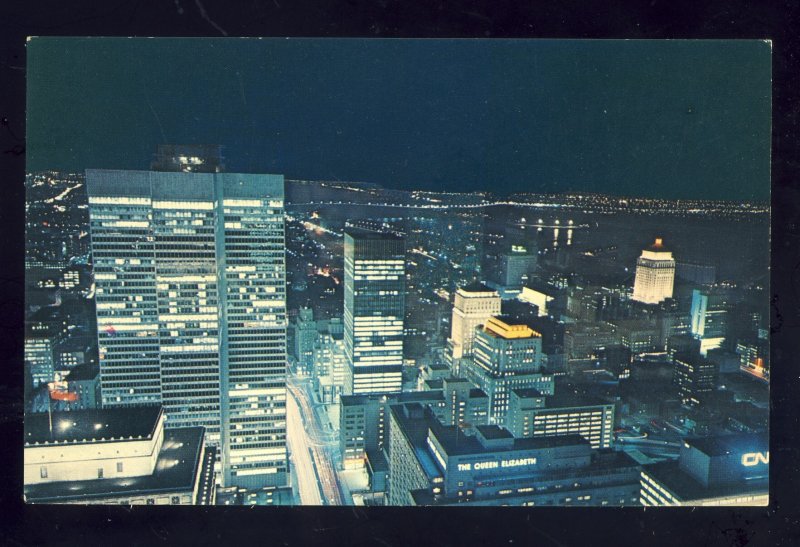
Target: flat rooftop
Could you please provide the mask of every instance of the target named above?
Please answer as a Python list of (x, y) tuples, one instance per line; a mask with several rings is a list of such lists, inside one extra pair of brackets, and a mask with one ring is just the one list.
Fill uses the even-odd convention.
[(517, 388), (512, 390), (518, 397), (523, 398), (528, 398), (541, 397), (546, 396), (541, 392), (534, 388)]
[(429, 391), (439, 390), (443, 390), (444, 381), (441, 379), (428, 379), (430, 380), (425, 380), (425, 384)]
[(53, 429), (51, 434), (48, 413), (26, 414), (24, 422), (24, 432), (25, 446), (34, 446), (38, 444), (66, 443), (75, 444), (129, 440), (140, 440), (154, 436), (158, 419), (162, 411), (160, 406), (144, 406), (140, 407), (113, 408), (97, 410), (82, 410), (66, 412), (52, 412)]
[(769, 446), (769, 442), (768, 433), (756, 433), (736, 434), (713, 437), (691, 438), (684, 441), (709, 456), (720, 456), (742, 452), (743, 449), (752, 451), (763, 450), (767, 450)]
[(507, 439), (513, 438), (513, 435), (507, 430), (496, 425), (479, 425), (475, 427), (479, 433), (485, 438), (490, 440)]
[[(589, 466), (533, 471), (523, 477), (516, 475), (510, 476), (505, 479), (499, 478), (495, 479), (496, 485), (507, 484), (509, 488), (517, 489), (526, 486), (552, 485), (555, 481), (563, 483), (564, 479), (573, 479), (585, 484), (578, 489), (585, 491), (587, 478), (596, 484), (595, 488), (614, 487), (617, 483), (614, 477), (620, 473), (638, 473), (638, 464), (631, 456), (624, 452), (604, 451), (597, 451), (593, 456)], [(492, 500), (498, 500), (503, 504), (514, 505), (541, 496), (548, 497), (552, 496), (552, 490), (542, 493), (530, 492), (508, 495), (492, 494), (488, 492), (477, 491), (477, 497), (466, 503), (480, 505)], [(436, 499), (429, 488), (410, 491), (416, 505), (454, 505), (464, 503), (462, 498), (451, 496)], [(567, 494), (574, 489), (565, 485), (562, 493)]]
[(366, 455), (367, 463), (372, 472), (386, 472), (389, 468), (389, 463), (382, 450), (366, 450)]
[[(193, 490), (197, 473), (213, 473), (213, 465), (209, 466), (201, 460), (204, 435), (204, 427), (190, 427), (166, 430), (163, 444), (157, 460), (154, 473), (147, 476), (112, 479), (99, 479), (84, 481), (69, 481), (46, 483), (24, 486), (25, 500), (30, 503), (53, 503), (74, 501), (88, 503), (110, 497), (125, 497), (150, 496), (164, 493)], [(201, 485), (208, 484), (208, 477), (203, 476), (200, 480)]]
[(488, 398), (488, 396), (482, 389), (478, 388), (472, 388), (470, 391), (470, 398)]
[(381, 402), (387, 404), (407, 403), (416, 402), (431, 402), (443, 400), (444, 396), (441, 390), (441, 380), (427, 382), (439, 382), (439, 389), (434, 390), (396, 393), (387, 395), (374, 394), (342, 395), (340, 399), (342, 407), (366, 405), (371, 402)]
[(345, 235), (348, 235), (354, 239), (359, 240), (384, 240), (403, 241), (402, 237), (394, 233), (388, 232), (367, 230), (363, 228), (347, 227), (344, 231)]
[(99, 376), (99, 368), (96, 366), (92, 366), (88, 364), (83, 364), (71, 369), (69, 375), (64, 379), (68, 382), (93, 380)]
[(706, 487), (679, 467), (679, 461), (665, 461), (643, 466), (643, 472), (674, 493), (683, 501), (687, 501), (731, 496), (736, 495), (759, 494), (768, 492), (769, 488), (768, 478), (757, 480), (741, 481), (720, 485)]
[[(513, 444), (508, 447), (500, 447), (487, 450), (474, 435), (467, 436), (455, 426), (445, 426), (440, 423), (429, 409), (424, 409), (420, 418), (414, 418), (406, 416), (401, 405), (392, 405), (389, 410), (404, 430), (406, 435), (415, 446), (423, 446), (429, 429), (431, 430), (449, 456), (461, 455), (495, 453), (522, 450), (546, 449), (567, 446), (581, 445), (590, 446), (589, 441), (579, 434), (572, 434), (548, 437), (518, 438), (513, 438)], [(484, 438), (493, 439), (484, 433)], [(477, 426), (485, 428), (493, 426)], [(488, 435), (494, 435), (489, 430)]]
[(458, 288), (457, 290), (469, 293), (494, 293), (498, 292), (482, 283), (476, 281), (469, 284), (463, 287)]

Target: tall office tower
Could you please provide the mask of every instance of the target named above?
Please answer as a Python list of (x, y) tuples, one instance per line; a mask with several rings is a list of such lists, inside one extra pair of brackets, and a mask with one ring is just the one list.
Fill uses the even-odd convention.
[(490, 317), (501, 314), (501, 298), (497, 292), (479, 283), (475, 283), (458, 289), (455, 294), (451, 325), (451, 342), (452, 346), (451, 361), (452, 373), (457, 376), (460, 374), (460, 359), (471, 355), (474, 341), (476, 328), (483, 325)]
[(653, 244), (644, 250), (637, 262), (633, 295), (633, 300), (647, 304), (657, 304), (666, 299), (672, 297), (676, 265), (672, 253), (665, 248), (661, 238), (657, 238)]
[(673, 359), (674, 366), (673, 383), (677, 385), (679, 397), (683, 405), (694, 406), (703, 404), (716, 388), (719, 372), (719, 365), (708, 360), (695, 353), (677, 353)]
[(696, 290), (692, 291), (690, 330), (693, 337), (700, 341), (700, 349), (701, 355), (705, 356), (709, 350), (720, 347), (725, 340), (726, 332), (728, 325), (728, 305), (724, 294), (708, 290)]
[(465, 377), (489, 396), (489, 408), (490, 424), (503, 424), (508, 410), (511, 389), (534, 388), (544, 394), (550, 395), (554, 394), (554, 379), (552, 375), (543, 374), (542, 336), (524, 324), (513, 324), (508, 316), (491, 317), (482, 328), (477, 328), (472, 358), (464, 361)]
[(52, 343), (50, 338), (45, 336), (26, 336), (24, 343), (24, 361), (30, 368), (30, 372), (32, 380), (32, 387), (37, 387), (45, 383), (52, 382), (55, 377), (55, 368)]
[(294, 354), (298, 367), (304, 371), (309, 372), (313, 365), (313, 359), (314, 347), (317, 341), (319, 333), (312, 309), (304, 307), (299, 310), (298, 316), (294, 328)]
[(151, 171), (87, 170), (87, 181), (94, 266), (102, 399), (104, 407), (162, 403), (169, 428), (204, 425), (210, 442), (221, 446), (224, 485), (251, 488), (286, 484), (287, 474), (285, 398), (286, 335), (283, 176), (225, 173), (218, 146), (161, 146)]
[(355, 228), (346, 228), (344, 243), (344, 340), (348, 363), (347, 394), (395, 393), (401, 391), (402, 386), (404, 309), (405, 287), (405, 251), (403, 238), (394, 233), (386, 233)]
[(327, 404), (339, 404), (339, 396), (342, 392), (346, 376), (347, 361), (342, 333), (337, 332), (320, 333), (313, 351), (313, 364), (311, 372), (313, 385), (319, 396), (322, 403)]
[(493, 271), (489, 272), (490, 280), (504, 288), (521, 290), (535, 270), (537, 263), (537, 254), (528, 250), (525, 246), (517, 245), (512, 245), (510, 250), (504, 253), (498, 257)]

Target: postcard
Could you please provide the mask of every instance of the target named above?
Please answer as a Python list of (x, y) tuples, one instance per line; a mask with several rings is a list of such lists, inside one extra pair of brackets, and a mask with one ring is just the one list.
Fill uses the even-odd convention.
[(757, 40), (211, 39), (30, 37), (28, 51), (28, 137), (26, 189), (24, 497), (30, 504), (457, 506), (764, 506), (769, 500), (769, 338), (771, 43)]

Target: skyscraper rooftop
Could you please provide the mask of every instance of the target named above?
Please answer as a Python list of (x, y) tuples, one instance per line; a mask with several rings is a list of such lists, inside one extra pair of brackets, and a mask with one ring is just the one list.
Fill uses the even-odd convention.
[(182, 172), (213, 173), (225, 171), (225, 167), (223, 163), (222, 145), (200, 144), (181, 145), (171, 144), (158, 145), (155, 158), (151, 165), (151, 170), (163, 172)]

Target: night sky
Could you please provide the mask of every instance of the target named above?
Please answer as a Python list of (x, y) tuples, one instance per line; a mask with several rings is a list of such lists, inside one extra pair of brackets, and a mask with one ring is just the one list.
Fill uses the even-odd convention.
[(759, 41), (587, 41), (207, 39), (35, 38), (28, 42), (28, 170), (106, 168), (147, 169), (158, 143), (211, 143), (224, 145), (228, 171), (280, 173), (291, 179), (365, 181), (395, 188), (458, 191), (487, 190), (497, 193), (581, 191), (666, 198), (769, 199), (770, 141), (770, 45)]

